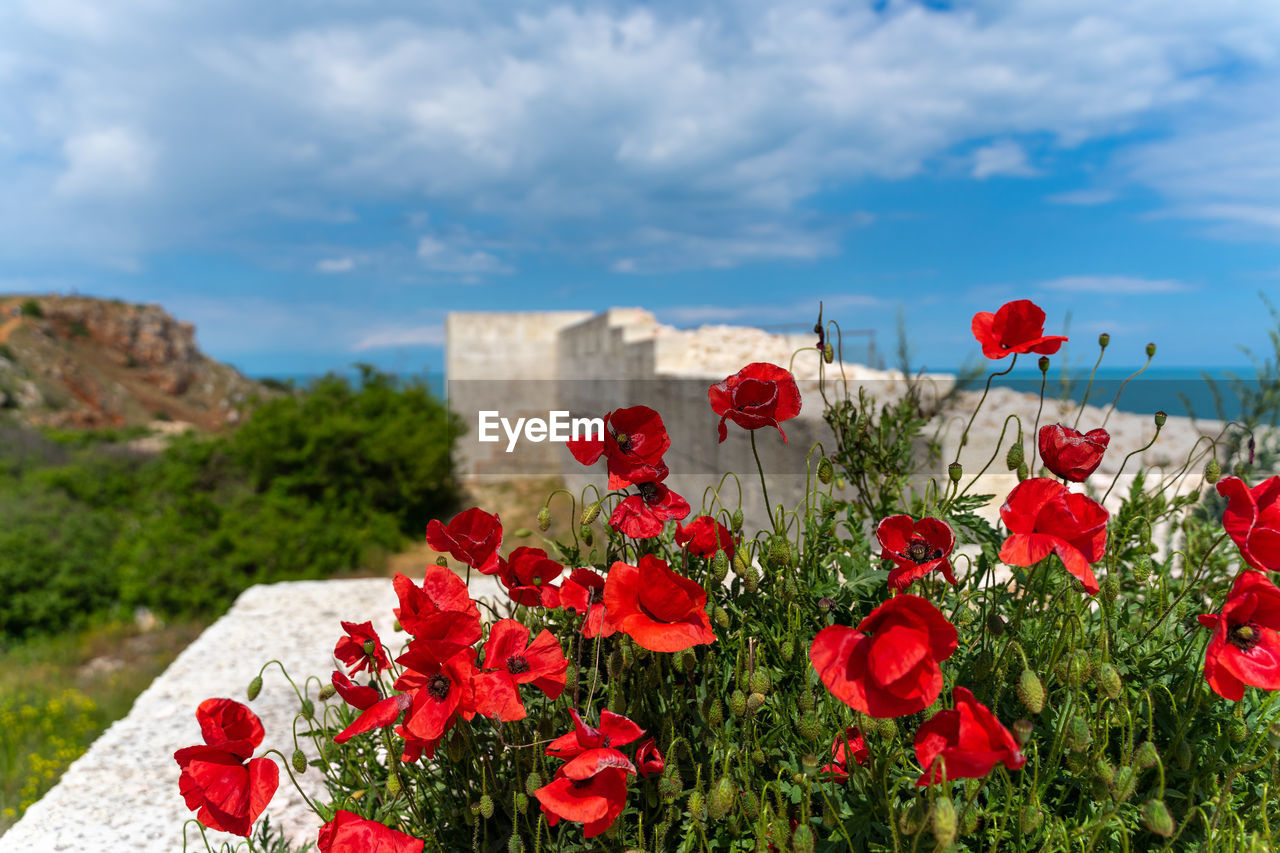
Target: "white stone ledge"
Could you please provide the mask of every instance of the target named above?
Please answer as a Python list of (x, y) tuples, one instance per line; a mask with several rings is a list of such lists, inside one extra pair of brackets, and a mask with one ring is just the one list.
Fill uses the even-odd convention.
[[(299, 685), (311, 674), (326, 679), (335, 666), (331, 651), (342, 632), (339, 621), (372, 621), (386, 643), (396, 650), (405, 636), (392, 634), (396, 601), (390, 578), (292, 582), (258, 586), (243, 592), (229, 612), (209, 627), (139, 696), (128, 715), (111, 726), (66, 772), (60, 781), (0, 839), (0, 853), (39, 853), (43, 851), (109, 851), (123, 853), (171, 853), (182, 849), (183, 824), (195, 815), (187, 810), (178, 790), (179, 769), (171, 756), (177, 749), (202, 742), (194, 714), (198, 703), (209, 697), (230, 697), (244, 702), (247, 685), (266, 661), (278, 658)], [(274, 666), (265, 673), (262, 694), (249, 705), (261, 718), (267, 734), (262, 749), (275, 748), (288, 757), (293, 751), (291, 725), (300, 705), (292, 689)], [(295, 844), (315, 841), (319, 823), (289, 781), (282, 767), (280, 788), (266, 812)], [(312, 798), (323, 795), (323, 777), (312, 767), (298, 781)], [(472, 574), (472, 597), (492, 596), (497, 588), (493, 578)], [(188, 850), (203, 850), (197, 829), (188, 828)], [(209, 831), (213, 847), (236, 837)], [(303, 750), (313, 759), (315, 750), (306, 742)]]

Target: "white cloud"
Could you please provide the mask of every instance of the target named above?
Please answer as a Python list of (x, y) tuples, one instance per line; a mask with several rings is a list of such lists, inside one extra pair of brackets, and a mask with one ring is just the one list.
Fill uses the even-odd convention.
[(350, 349), (356, 352), (397, 347), (440, 346), (444, 344), (445, 336), (443, 325), (429, 325), (393, 327), (382, 328), (365, 334)]
[(356, 264), (355, 260), (349, 256), (330, 258), (322, 259), (316, 263), (315, 268), (317, 272), (328, 274), (339, 274), (349, 272), (355, 268)]
[(1114, 191), (1103, 189), (1080, 189), (1082, 190), (1069, 191), (1050, 195), (1046, 198), (1050, 203), (1075, 206), (1092, 206), (1106, 204), (1116, 199), (1117, 195)]
[(1128, 294), (1149, 294), (1183, 292), (1195, 289), (1188, 283), (1170, 279), (1149, 279), (1138, 277), (1110, 275), (1079, 275), (1061, 277), (1039, 283), (1038, 287), (1043, 290), (1073, 293)]
[(54, 184), (54, 191), (62, 196), (105, 197), (134, 194), (146, 189), (150, 182), (155, 156), (152, 146), (143, 134), (128, 127), (114, 126), (87, 131), (69, 137), (64, 144), (63, 151), (67, 165)]
[(1021, 145), (1010, 140), (1003, 140), (978, 148), (973, 155), (972, 176), (980, 180), (995, 176), (1030, 177), (1040, 174), (1029, 162), (1025, 151)]
[(452, 245), (435, 236), (422, 236), (418, 241), (417, 255), (424, 268), (432, 272), (461, 275), (465, 277), (474, 277), (493, 274), (509, 274), (514, 270), (494, 255), (483, 251)]

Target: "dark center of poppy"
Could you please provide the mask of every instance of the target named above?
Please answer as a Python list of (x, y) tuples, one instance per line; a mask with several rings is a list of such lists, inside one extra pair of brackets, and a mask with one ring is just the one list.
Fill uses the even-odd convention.
[(592, 604), (598, 604), (603, 602), (603, 588), (599, 587), (591, 587), (589, 597), (589, 602)]
[(643, 482), (636, 485), (641, 497), (647, 503), (651, 503), (657, 499), (659, 492), (657, 484), (649, 482)]
[(911, 560), (918, 564), (942, 557), (942, 550), (933, 546), (921, 538), (915, 537), (911, 541), (906, 550), (906, 556)]
[(429, 683), (427, 689), (429, 694), (436, 699), (443, 700), (448, 696), (451, 685), (451, 680), (441, 674), (436, 674)]
[(1229, 633), (1228, 638), (1231, 643), (1245, 652), (1249, 651), (1257, 645), (1260, 635), (1257, 624), (1251, 622), (1235, 626)]
[(510, 673), (515, 674), (521, 674), (530, 671), (530, 665), (525, 657), (519, 655), (515, 655), (508, 659), (507, 666)]
[(630, 436), (622, 432), (615, 434), (615, 439), (621, 451), (626, 452), (630, 449)]

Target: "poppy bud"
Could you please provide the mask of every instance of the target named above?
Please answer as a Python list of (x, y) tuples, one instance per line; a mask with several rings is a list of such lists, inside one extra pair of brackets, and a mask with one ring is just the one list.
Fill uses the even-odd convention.
[(751, 757), (751, 761), (755, 764), (759, 765), (764, 763), (765, 758), (763, 750), (758, 746), (752, 749)]
[(1161, 800), (1152, 798), (1144, 803), (1142, 811), (1143, 822), (1147, 829), (1157, 835), (1168, 838), (1174, 834), (1175, 824), (1166, 804)]
[(1211, 458), (1206, 464), (1204, 471), (1204, 478), (1207, 483), (1212, 485), (1218, 482), (1221, 476), (1221, 468), (1220, 464), (1216, 458)]
[(1135, 750), (1134, 757), (1134, 764), (1141, 770), (1147, 770), (1159, 765), (1159, 757), (1158, 752), (1154, 744), (1149, 740), (1144, 742)]
[(594, 543), (594, 533), (592, 528), (588, 525), (581, 525), (579, 532), (579, 536), (585, 545), (589, 547)]
[(551, 516), (548, 507), (544, 506), (539, 511), (536, 518), (537, 527), (541, 531), (545, 532), (551, 527)]
[(399, 776), (395, 773), (391, 773), (388, 778), (385, 788), (386, 793), (389, 798), (395, 798), (402, 792), (402, 784)]
[(1032, 722), (1024, 718), (1021, 718), (1013, 722), (1012, 728), (1012, 732), (1019, 746), (1024, 746), (1029, 740), (1034, 727)]
[(1095, 771), (1097, 778), (1101, 780), (1106, 786), (1110, 787), (1114, 781), (1115, 775), (1115, 769), (1104, 759), (1099, 760), (1095, 767)]
[(331, 740), (325, 739), (321, 745), (321, 757), (327, 762), (331, 762), (337, 757), (338, 749), (337, 745)]
[(846, 485), (845, 480), (842, 476), (837, 475), (834, 482), (834, 486), (837, 491), (843, 491)]
[(1192, 751), (1187, 741), (1185, 739), (1178, 741), (1174, 751), (1175, 762), (1180, 769), (1184, 771), (1188, 770), (1191, 766), (1193, 759)]
[(596, 501), (584, 507), (580, 516), (580, 525), (589, 525), (593, 523), (599, 515), (601, 510), (601, 501)]
[(1029, 712), (1037, 715), (1043, 710), (1045, 698), (1044, 688), (1040, 680), (1032, 670), (1024, 669), (1020, 676), (1017, 688), (1017, 694), (1019, 699)]
[(724, 578), (728, 577), (728, 555), (722, 551), (717, 551), (716, 556), (712, 557), (712, 580), (718, 584), (724, 582)]
[(1271, 724), (1268, 729), (1268, 737), (1273, 747), (1280, 747), (1280, 722), (1276, 722)]
[(1140, 584), (1146, 584), (1150, 579), (1152, 568), (1150, 557), (1144, 554), (1139, 556), (1134, 565), (1133, 574), (1136, 581)]
[(1025, 462), (1017, 467), (1017, 475), (1019, 482), (1026, 481), (1029, 477), (1029, 469)]
[(303, 717), (309, 719), (313, 717), (314, 713), (314, 703), (309, 699), (303, 699), (301, 706), (301, 713)]
[(948, 465), (948, 475), (952, 483), (958, 482), (963, 477), (963, 466), (958, 462), (953, 462)]
[(730, 695), (729, 706), (730, 711), (736, 716), (742, 717), (746, 712), (747, 706), (747, 696), (740, 690), (736, 690)]
[(540, 774), (536, 770), (530, 772), (525, 781), (525, 791), (530, 796), (534, 796), (536, 791), (543, 786)]
[(748, 689), (752, 692), (764, 694), (768, 693), (772, 685), (772, 681), (768, 671), (762, 668), (758, 668), (752, 672), (748, 682)]
[(1159, 429), (1165, 425), (1168, 416), (1166, 412), (1160, 410), (1155, 413), (1154, 418), (1155, 426)]
[(1098, 343), (1101, 349), (1105, 349), (1109, 344), (1110, 340), (1110, 335), (1104, 332), (1100, 334), (1098, 339)]
[(701, 790), (695, 790), (690, 796), (688, 802), (688, 808), (690, 816), (693, 820), (700, 823), (705, 819), (706, 812), (705, 796)]
[(977, 678), (981, 680), (990, 676), (994, 668), (995, 662), (993, 653), (988, 649), (983, 649), (979, 653), (974, 662), (974, 673)]
[(691, 650), (685, 650), (682, 655), (681, 662), (684, 671), (691, 673), (697, 668), (697, 655)]
[(1004, 635), (1006, 627), (1004, 620), (993, 610), (988, 615), (986, 625), (989, 632), (995, 637), (1000, 637)]
[(305, 774), (308, 765), (306, 757), (302, 750), (295, 748), (291, 758), (291, 762), (294, 770), (300, 774)]
[(793, 853), (813, 853), (815, 846), (815, 840), (812, 829), (806, 823), (802, 823), (797, 825), (792, 832), (791, 847)]
[(744, 790), (738, 799), (742, 812), (747, 818), (752, 819), (756, 818), (760, 812), (760, 800), (757, 794), (752, 790)]
[(831, 364), (834, 362), (834, 348), (831, 343), (825, 343), (823, 351), (823, 358), (826, 364)]
[(755, 593), (759, 588), (759, 574), (753, 565), (748, 564), (737, 572), (742, 579), (744, 590), (749, 593)]
[(1087, 722), (1083, 716), (1075, 715), (1069, 722), (1066, 735), (1066, 742), (1067, 748), (1073, 751), (1080, 752), (1086, 749), (1092, 741), (1092, 735)]
[(365, 640), (361, 647), (365, 654), (371, 656), (375, 654), (377, 648), (372, 640)]
[(944, 848), (956, 839), (956, 814), (954, 805), (950, 797), (944, 796), (938, 796), (935, 800), (930, 813), (931, 828), (938, 846)]
[(1122, 680), (1117, 670), (1109, 663), (1104, 663), (1099, 666), (1097, 677), (1097, 683), (1100, 691), (1109, 699), (1113, 700), (1118, 699), (1122, 691)]
[(1119, 580), (1115, 575), (1109, 575), (1101, 582), (1101, 593), (1103, 600), (1108, 603), (1114, 602), (1118, 596), (1120, 588)]
[(708, 709), (707, 718), (708, 725), (713, 729), (718, 728), (723, 724), (724, 718), (724, 709), (722, 704), (717, 697), (712, 702)]
[(909, 808), (901, 812), (899, 816), (899, 829), (905, 835), (909, 836), (914, 835), (920, 831), (924, 824), (924, 814), (922, 808), (918, 802), (912, 804)]
[(838, 818), (830, 801), (829, 798), (823, 797), (822, 821), (825, 828), (832, 829), (838, 824)]
[(790, 567), (791, 563), (792, 551), (789, 543), (784, 537), (776, 536), (770, 540), (768, 551), (768, 559), (770, 564), (776, 568)]
[(455, 733), (446, 743), (446, 753), (451, 761), (455, 762), (459, 762), (466, 756), (466, 745), (465, 740), (460, 731), (455, 729)]
[(336, 690), (332, 684), (324, 684), (318, 692), (318, 698), (322, 701), (329, 699), (336, 693)]
[(822, 732), (820, 720), (815, 713), (811, 712), (802, 715), (797, 728), (798, 733), (806, 740), (810, 741), (814, 741), (818, 740)]
[(510, 837), (507, 845), (508, 853), (523, 853), (523, 842), (518, 833), (513, 833)]
[(1137, 774), (1132, 767), (1126, 765), (1118, 768), (1112, 781), (1112, 795), (1116, 802), (1123, 802), (1130, 798), (1136, 790)]
[(527, 812), (529, 797), (523, 792), (517, 792), (513, 799), (515, 809), (518, 814), (522, 815)]
[(790, 637), (786, 637), (780, 645), (779, 653), (784, 663), (790, 663), (794, 658), (796, 647), (794, 639)]
[(1007, 470), (1014, 471), (1025, 462), (1024, 450), (1021, 441), (1010, 446), (1006, 459)]
[(874, 730), (883, 738), (887, 740), (895, 737), (898, 732), (898, 727), (895, 719), (891, 718), (882, 718), (873, 720), (874, 724)]
[(442, 567), (447, 567), (448, 563), (447, 558), (442, 555), (436, 558), (436, 565)]
[(722, 629), (727, 629), (730, 622), (729, 612), (724, 607), (715, 606), (714, 619), (718, 627)]
[(1153, 342), (1146, 344), (1145, 351), (1146, 355), (1150, 358), (1154, 357), (1156, 350), (1156, 344)]
[(1033, 801), (1022, 808), (1020, 819), (1020, 825), (1023, 835), (1029, 835), (1035, 832), (1041, 825), (1043, 821), (1043, 813), (1039, 804)]
[(667, 771), (662, 778), (659, 784), (659, 791), (663, 798), (668, 802), (679, 796), (683, 790), (682, 779), (673, 761), (667, 764)]
[(803, 688), (801, 692), (798, 701), (798, 705), (802, 711), (812, 711), (816, 706), (816, 701), (813, 692), (807, 688)]
[(479, 812), (483, 818), (488, 819), (492, 817), (494, 813), (494, 802), (491, 796), (487, 793), (482, 795), (479, 802)]
[(829, 458), (823, 456), (818, 463), (817, 472), (818, 479), (823, 485), (830, 484), (834, 476), (833, 466)]
[(1247, 727), (1243, 720), (1235, 719), (1228, 725), (1228, 735), (1231, 741), (1235, 743), (1242, 743), (1248, 738), (1249, 732)]
[(249, 684), (247, 691), (247, 696), (249, 701), (255, 700), (260, 693), (263, 685), (263, 680), (260, 675), (254, 677)]
[(766, 699), (765, 695), (757, 692), (752, 692), (747, 699), (747, 707), (749, 711), (754, 712), (760, 708), (765, 703)]
[(736, 791), (734, 786), (727, 776), (722, 776), (714, 787), (708, 800), (707, 811), (710, 818), (716, 820), (723, 818), (732, 809), (736, 795)]
[(1078, 687), (1089, 677), (1091, 666), (1087, 653), (1082, 650), (1077, 650), (1068, 658), (1068, 683), (1074, 687)]
[(1050, 365), (1050, 359), (1046, 356), (1041, 356), (1038, 361), (1039, 370), (1043, 373), (1047, 373)]

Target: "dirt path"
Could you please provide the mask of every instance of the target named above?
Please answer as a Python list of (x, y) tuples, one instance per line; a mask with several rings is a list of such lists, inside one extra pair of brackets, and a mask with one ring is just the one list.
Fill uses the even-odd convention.
[(22, 317), (12, 317), (0, 324), (0, 344), (7, 343), (12, 332), (22, 324)]

